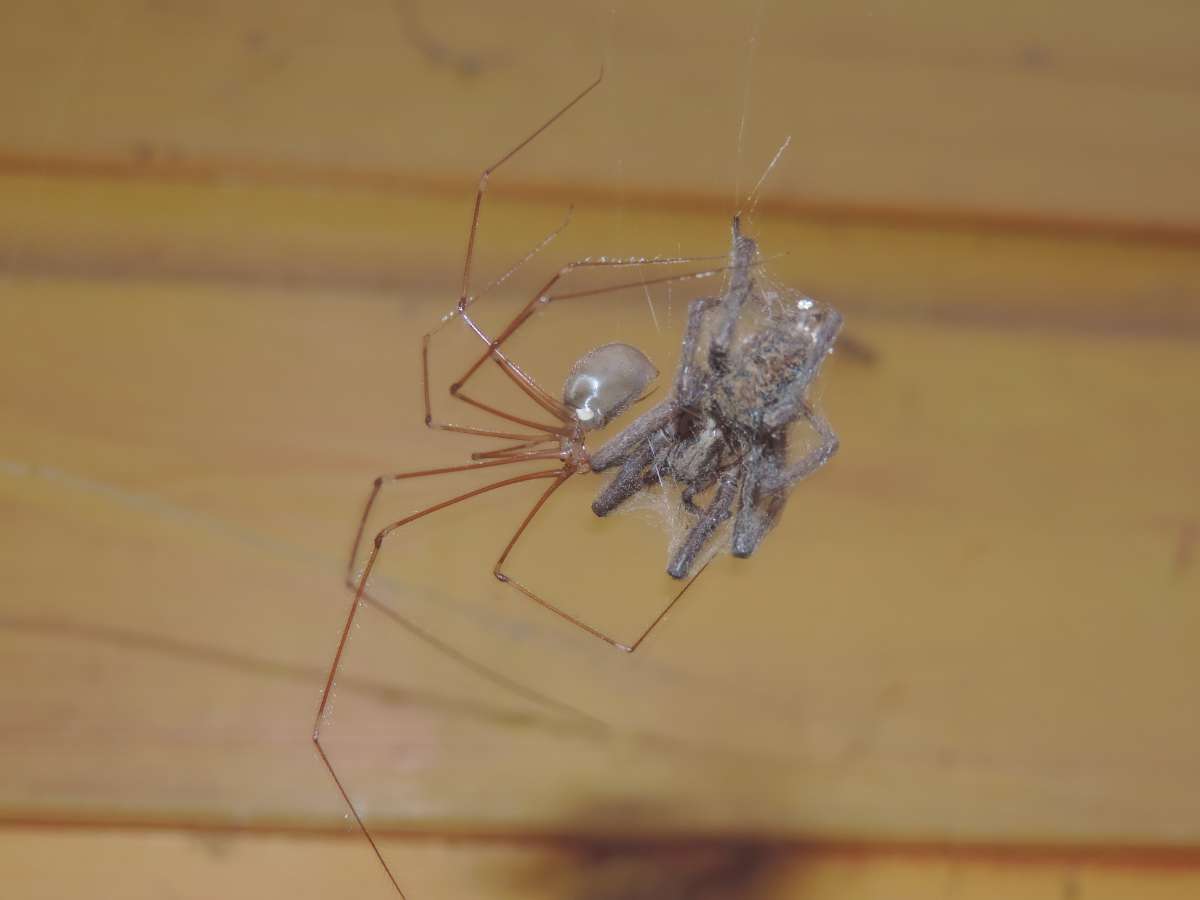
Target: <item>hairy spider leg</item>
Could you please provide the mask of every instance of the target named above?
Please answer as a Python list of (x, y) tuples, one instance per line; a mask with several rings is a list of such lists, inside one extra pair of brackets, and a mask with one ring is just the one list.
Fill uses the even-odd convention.
[(739, 479), (739, 472), (726, 472), (720, 478), (716, 494), (698, 522), (693, 527), (669, 563), (668, 574), (675, 578), (684, 578), (691, 567), (697, 554), (720, 524), (730, 517), (732, 503)]
[(731, 551), (734, 556), (745, 558), (751, 556), (778, 518), (787, 500), (786, 488), (807, 477), (824, 465), (838, 451), (839, 441), (826, 420), (804, 402), (801, 416), (811, 424), (819, 439), (819, 445), (791, 464), (786, 463), (787, 435), (781, 434), (778, 443), (764, 451), (754, 450), (742, 465), (743, 475), (742, 493), (733, 531)]
[(770, 475), (764, 481), (763, 490), (778, 490), (801, 480), (824, 465), (839, 450), (839, 440), (828, 422), (807, 403), (802, 403), (803, 417), (810, 423), (820, 439), (820, 444), (802, 458)]
[(735, 216), (732, 221), (732, 248), (729, 267), (732, 273), (729, 289), (720, 300), (720, 321), (710, 343), (709, 352), (710, 364), (715, 371), (723, 371), (727, 366), (728, 354), (743, 307), (750, 294), (753, 285), (750, 269), (757, 253), (757, 245), (754, 240), (741, 234), (739, 218)]
[(787, 500), (787, 494), (772, 486), (770, 480), (785, 465), (788, 442), (786, 432), (781, 432), (765, 447), (755, 445), (741, 462), (742, 482), (739, 502), (732, 533), (731, 552), (736, 557), (750, 557), (777, 520)]
[[(705, 313), (719, 302), (719, 298), (710, 297), (693, 300), (689, 306), (689, 313), (682, 343), (679, 363), (670, 394), (667, 399), (642, 415), (590, 456), (593, 470), (601, 471), (623, 461), (630, 452), (639, 446), (651, 435), (665, 425), (675, 410), (679, 400), (688, 398), (693, 389), (695, 353)], [(596, 515), (604, 516), (631, 495), (632, 491), (619, 499), (607, 498), (603, 501), (598, 497), (593, 506)], [(600, 496), (606, 497), (607, 491)], [(614, 491), (620, 490), (610, 486)]]
[[(669, 563), (667, 572), (676, 578), (684, 576), (715, 529), (732, 515), (734, 495), (740, 487), (741, 495), (734, 526), (733, 553), (738, 556), (750, 556), (777, 518), (786, 499), (779, 490), (812, 473), (836, 452), (837, 442), (831, 429), (804, 400), (805, 390), (836, 338), (842, 320), (834, 313), (815, 335), (810, 370), (796, 381), (797, 390), (765, 412), (766, 425), (779, 428), (801, 415), (811, 423), (821, 439), (821, 445), (791, 466), (786, 465), (786, 435), (781, 435), (776, 446), (763, 450), (757, 449), (722, 471), (714, 469), (704, 480), (685, 487), (681, 500), (686, 508), (699, 517)], [(668, 400), (642, 415), (591, 456), (592, 469), (600, 470), (621, 464), (618, 474), (593, 501), (592, 510), (603, 517), (653, 481), (661, 456), (650, 444), (652, 436), (697, 399), (696, 360), (701, 330), (707, 319), (713, 323), (707, 354), (710, 368), (718, 372), (727, 369), (729, 352), (744, 304), (753, 290), (751, 271), (758, 251), (754, 240), (741, 234), (739, 218), (732, 220), (733, 247), (728, 268), (732, 271), (729, 287), (720, 297), (702, 298), (691, 302), (678, 368)], [(717, 483), (717, 492), (705, 510), (696, 505), (694, 497)]]
[[(603, 446), (592, 458), (593, 468), (598, 470), (620, 463), (621, 468), (617, 475), (593, 501), (592, 510), (598, 516), (607, 515), (649, 483), (656, 473), (643, 471), (657, 457), (648, 439), (664, 426), (692, 400), (696, 389), (694, 368), (701, 330), (708, 313), (721, 306), (721, 298), (709, 297), (692, 300), (681, 350), (680, 360), (670, 397), (646, 413)], [(685, 488), (682, 499), (685, 506), (700, 517), (674, 555), (668, 566), (668, 574), (678, 578), (686, 575), (700, 549), (717, 527), (729, 517), (735, 488), (738, 480), (734, 473), (718, 473), (714, 471), (711, 480)], [(720, 485), (707, 510), (695, 506), (694, 496), (718, 481)], [(718, 334), (711, 339), (715, 343), (722, 337)], [(748, 256), (741, 268), (749, 264)], [(738, 279), (740, 285), (749, 279)]]
[[(357, 581), (352, 602), (336, 648), (313, 725), (312, 740), (317, 752), (356, 822), (397, 893), (403, 898), (404, 894), (367, 825), (355, 806), (321, 743), (321, 731), (332, 694), (332, 690), (345, 655), (349, 638), (359, 609), (364, 602), (365, 588), (386, 539), (403, 526), (433, 513), (493, 490), (542, 478), (554, 478), (556, 486), (569, 477), (571, 471), (566, 465), (552, 469), (531, 472), (503, 479), (471, 490), (434, 504), (387, 525), (376, 534), (365, 566)], [(534, 452), (499, 460), (478, 462), (457, 466), (393, 474), (377, 478), (363, 513), (348, 565), (351, 574), (364, 527), (372, 507), (384, 482), (462, 472), (533, 460), (558, 459), (558, 451)], [(525, 517), (516, 533), (505, 549), (506, 555), (532, 519), (531, 513)], [(533, 511), (539, 510), (546, 497), (545, 493)]]
[[(642, 415), (591, 456), (593, 469), (602, 470), (623, 461), (630, 452), (661, 427), (678, 406), (692, 401), (695, 388), (695, 364), (701, 328), (709, 311), (722, 309), (730, 295), (740, 296), (736, 304), (738, 311), (751, 287), (749, 269), (755, 266), (756, 246), (752, 239), (741, 237), (739, 220), (733, 219), (734, 248), (730, 264), (720, 269), (734, 272), (730, 289), (721, 297), (699, 298), (691, 302), (680, 355), (680, 359), (670, 396), (658, 406)], [(730, 319), (727, 310), (710, 341), (709, 353), (711, 361), (723, 366), (736, 319)], [(605, 515), (629, 495), (612, 503), (597, 501), (601, 507), (592, 506), (597, 515)]]
[[(603, 516), (615, 509), (645, 486), (643, 471), (653, 458), (653, 452), (648, 441), (626, 456), (617, 474), (601, 491), (592, 504), (592, 511), (599, 516)], [(646, 427), (646, 434), (651, 434), (669, 421), (672, 410), (664, 405), (653, 411), (660, 414), (648, 420), (644, 417), (638, 421)]]

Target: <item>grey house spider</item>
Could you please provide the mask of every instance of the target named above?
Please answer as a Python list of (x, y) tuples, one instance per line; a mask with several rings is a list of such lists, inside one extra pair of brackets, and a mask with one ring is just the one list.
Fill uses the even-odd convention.
[[(734, 514), (732, 553), (739, 557), (750, 557), (779, 516), (791, 486), (823, 465), (839, 448), (831, 426), (807, 403), (806, 392), (838, 335), (842, 320), (838, 311), (804, 297), (779, 298), (768, 310), (758, 309), (761, 320), (747, 327), (746, 314), (765, 302), (750, 273), (757, 254), (756, 242), (741, 234), (739, 218), (733, 218), (729, 288), (720, 296), (692, 301), (676, 376), (669, 398), (640, 417), (589, 458), (594, 472), (620, 465), (618, 473), (591, 505), (596, 515), (605, 516), (637, 492), (670, 478), (682, 488), (682, 505), (696, 520), (671, 558), (666, 572), (674, 578), (685, 578), (719, 525)], [(789, 427), (799, 419), (809, 422), (819, 438), (819, 444), (796, 461), (788, 463)], [(694, 497), (717, 485), (708, 507), (698, 508)], [(700, 346), (707, 330), (707, 346)]]

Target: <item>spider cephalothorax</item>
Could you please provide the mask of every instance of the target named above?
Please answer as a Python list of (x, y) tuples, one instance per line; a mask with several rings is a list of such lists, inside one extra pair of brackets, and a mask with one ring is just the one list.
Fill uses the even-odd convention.
[[(669, 397), (628, 426), (591, 456), (591, 467), (597, 471), (620, 465), (619, 471), (593, 502), (593, 512), (603, 517), (643, 488), (669, 481), (680, 486), (683, 506), (694, 519), (689, 531), (674, 552), (666, 571), (675, 578), (684, 578), (719, 525), (733, 515), (732, 553), (749, 557), (777, 519), (791, 485), (815, 471), (837, 451), (837, 440), (831, 428), (806, 400), (807, 390), (832, 347), (841, 325), (841, 316), (832, 308), (805, 297), (783, 293), (768, 295), (757, 288), (752, 272), (757, 250), (754, 240), (740, 233), (739, 220), (733, 219), (729, 286), (720, 297), (696, 299), (690, 306), (679, 368)], [(793, 461), (788, 459), (790, 426), (798, 420), (808, 421), (818, 438), (817, 446)], [(706, 506), (698, 506), (696, 497), (713, 488)]]

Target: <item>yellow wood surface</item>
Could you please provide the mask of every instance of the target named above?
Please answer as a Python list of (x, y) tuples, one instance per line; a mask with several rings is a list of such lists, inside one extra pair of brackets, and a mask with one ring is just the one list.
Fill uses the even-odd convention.
[[(383, 848), (416, 897), (629, 896), (679, 859), (596, 864), (555, 840), (755, 837), (799, 841), (738, 889), (745, 897), (1182, 897), (1195, 895), (1200, 818), (1200, 718), (1191, 712), (1200, 664), (1200, 427), (1192, 411), (1200, 378), (1200, 271), (1194, 11), (1094, 9), (824, 6), (630, 11), (366, 4), (331, 15), (318, 4), (14, 6), (3, 9), (0, 162), (0, 696), (7, 722), (0, 736), (0, 866), (7, 896), (163, 896), (387, 896), (307, 738), (346, 604), (340, 572), (365, 489), (378, 473), (461, 461), (476, 443), (422, 428), (416, 343), (455, 302), (476, 174), (608, 61), (602, 88), (496, 178), (482, 228), (475, 287), (494, 279), (577, 206), (567, 232), (487, 299), (480, 313), (500, 322), (562, 262), (585, 254), (722, 255), (732, 214), (787, 133), (794, 137), (751, 222), (775, 279), (837, 304), (874, 362), (836, 355), (819, 394), (843, 441), (836, 462), (798, 490), (782, 523), (751, 562), (718, 558), (643, 650), (628, 658), (573, 630), (490, 578), (491, 563), (537, 492), (518, 488), (429, 519), (390, 551), (378, 589), (408, 627), (366, 610), (327, 727), (329, 746), (361, 811), (391, 836)], [(650, 515), (591, 518), (592, 475), (572, 482), (531, 529), (513, 565), (582, 615), (628, 631), (662, 605), (666, 535)], [(537, 318), (514, 351), (553, 390), (580, 347), (630, 339), (671, 372), (686, 287), (574, 300)], [(400, 515), (459, 486), (453, 478), (389, 496), (386, 509)], [(1062, 852), (929, 851), (941, 845), (1081, 848)], [(729, 865), (720, 846), (684, 866)]]
[(1192, 3), (1015, 2), (966, 5), (952, 2), (693, 3), (682, 0), (594, 5), (531, 0), (497, 4), (460, 0), (352, 0), (332, 10), (319, 0), (226, 0), (196, 6), (120, 0), (99, 5), (51, 2), (7, 5), (0, 12), (5, 72), (0, 88), (8, 163), (57, 170), (103, 165), (136, 169), (358, 179), (377, 184), (419, 178), (454, 187), (496, 157), (607, 64), (608, 81), (592, 102), (562, 126), (558, 145), (529, 153), (522, 181), (570, 187), (576, 200), (587, 187), (636, 205), (651, 197), (726, 204), (754, 181), (786, 135), (795, 137), (790, 159), (772, 179), (772, 202), (820, 208), (1147, 229), (1196, 235), (1200, 195), (1193, 162), (1200, 153), (1200, 118), (1195, 115), (1200, 79), (1194, 41), (1200, 14)]
[[(413, 892), (436, 885), (454, 897), (486, 897), (492, 900), (651, 900), (686, 897), (756, 900), (901, 900), (952, 897), (956, 900), (1066, 900), (1071, 897), (1098, 900), (1192, 900), (1200, 890), (1200, 873), (1187, 857), (1093, 859), (1073, 853), (959, 853), (950, 848), (871, 850), (860, 848), (685, 847), (664, 849), (594, 850), (578, 846), (483, 844), (401, 841), (408, 872), (418, 873)], [(0, 865), (11, 896), (40, 900), (101, 895), (143, 900), (168, 896), (189, 900), (214, 897), (276, 897), (301, 900), (349, 897), (377, 900), (395, 896), (376, 876), (358, 841), (318, 836), (209, 833), (14, 830), (0, 829)]]

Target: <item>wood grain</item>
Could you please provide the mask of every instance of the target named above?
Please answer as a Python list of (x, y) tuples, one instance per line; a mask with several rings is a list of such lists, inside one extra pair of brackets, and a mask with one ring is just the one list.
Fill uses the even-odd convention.
[[(1016, 896), (1049, 900), (1078, 897), (1118, 900), (1132, 896), (1154, 900), (1182, 900), (1196, 896), (1200, 876), (1186, 859), (1096, 859), (1070, 851), (1029, 853), (963, 852), (950, 848), (872, 850), (850, 847), (692, 847), (590, 850), (581, 846), (411, 841), (403, 843), (405, 868), (415, 889), (441, 887), (451, 896), (509, 898), (661, 897), (690, 884), (753, 900), (834, 900), (850, 895), (868, 900), (904, 900), (947, 895), (962, 900), (997, 900)], [(368, 899), (394, 896), (357, 840), (319, 835), (261, 835), (252, 833), (14, 829), (0, 830), (0, 863), (10, 883), (27, 889), (16, 895), (32, 899), (89, 896), (100, 886), (134, 900), (167, 894), (186, 900), (213, 896), (311, 898), (354, 896)]]
[[(1184, 415), (1198, 363), (1192, 338), (1149, 329), (1070, 327), (868, 309), (851, 320), (880, 356), (873, 368), (839, 360), (823, 396), (847, 447), (834, 468), (814, 481), (752, 569), (725, 559), (711, 571), (643, 661), (618, 659), (578, 641), (489, 583), (487, 555), (513, 514), (504, 500), (450, 523), (477, 536), (464, 548), (436, 529), (419, 539), (403, 607), (422, 624), (489, 665), (611, 723), (597, 735), (492, 728), (488, 716), (452, 717), (422, 741), (420, 779), (390, 775), (412, 710), (466, 700), (540, 720), (523, 704), (432, 659), (406, 664), (395, 656), (401, 638), (378, 621), (341, 704), (345, 752), (377, 819), (459, 831), (483, 820), (529, 829), (620, 829), (620, 805), (572, 824), (579, 798), (641, 796), (640, 828), (891, 836), (1189, 842), (1197, 820), (1189, 784), (1199, 737), (1186, 709), (1195, 661), (1195, 572), (1185, 540), (1195, 507), (1196, 425)], [(337, 568), (365, 482), (378, 470), (443, 461), (463, 444), (422, 430), (410, 344), (446, 301), (411, 293), (401, 305), (360, 286), (272, 286), (165, 274), (74, 278), (23, 273), (5, 281), (6, 526), (6, 698), (21, 724), (5, 738), (23, 778), (6, 783), (5, 807), (27, 816), (132, 818), (282, 822), (340, 815), (303, 738), (342, 605)], [(655, 337), (641, 301), (617, 299), (577, 315), (593, 335), (598, 312), (649, 341)], [(595, 538), (620, 555), (655, 535), (630, 521)], [(639, 777), (609, 786), (604, 771), (636, 757)], [(535, 559), (565, 555), (564, 538), (548, 527)], [(597, 584), (577, 601), (598, 615), (606, 592)], [(511, 785), (482, 801), (477, 779)], [(600, 777), (573, 801), (562, 787)], [(498, 636), (518, 628), (520, 655)], [(802, 582), (789, 545), (805, 549)], [(553, 747), (554, 768), (529, 765)], [(722, 795), (701, 790), (720, 773)]]
[(354, 0), (333, 16), (316, 0), (209, 3), (195, 8), (133, 0), (83, 7), (60, 1), (4, 9), (3, 150), (14, 163), (48, 168), (126, 163), (148, 171), (294, 172), (296, 177), (436, 177), (451, 183), (484, 167), (608, 63), (608, 80), (596, 101), (561, 126), (562, 151), (532, 151), (522, 165), (525, 181), (620, 194), (628, 204), (668, 195), (728, 203), (753, 183), (786, 135), (797, 140), (789, 160), (772, 179), (776, 203), (1164, 231), (1196, 235), (1200, 188), (1192, 163), (1200, 152), (1195, 5), (1177, 2), (1138, 10), (1123, 4), (1021, 2), (967, 7), (950, 2), (773, 4), (760, 16), (741, 5), (663, 0), (593, 8), (535, 0), (493, 5)]
[[(416, 342), (454, 304), (477, 172), (608, 59), (603, 89), (493, 181), (472, 285), (486, 286), (575, 209), (564, 234), (478, 306), (498, 323), (566, 260), (586, 255), (722, 255), (731, 214), (787, 132), (796, 137), (751, 223), (768, 259), (762, 275), (836, 303), (874, 362), (834, 357), (820, 399), (843, 439), (837, 461), (800, 490), (754, 561), (717, 560), (642, 652), (626, 658), (567, 628), (490, 577), (491, 562), (534, 495), (518, 489), (427, 520), (390, 549), (378, 587), (398, 621), (368, 609), (354, 638), (327, 732), (331, 752), (415, 896), (586, 896), (724, 864), (758, 840), (775, 849), (744, 896), (1181, 897), (1195, 894), (1200, 818), (1200, 720), (1189, 714), (1199, 667), (1200, 427), (1190, 412), (1200, 374), (1196, 81), (1192, 7), (1141, 13), (1089, 8), (1087, 30), (1068, 9), (810, 6), (754, 14), (662, 4), (603, 16), (533, 2), (496, 11), (362, 3), (331, 19), (316, 5), (262, 2), (190, 8), (173, 4), (11, 6), (3, 11), (0, 147), (0, 696), (8, 720), (0, 738), (0, 865), (18, 897), (93, 896), (98, 883), (127, 896), (336, 896), (385, 888), (312, 751), (308, 732), (347, 600), (340, 581), (358, 505), (375, 474), (461, 460), (475, 444), (422, 428)], [(586, 510), (595, 477), (566, 487), (515, 553), (513, 565), (590, 619), (633, 629), (667, 598), (664, 531), (649, 511), (599, 523)], [(713, 282), (617, 292), (548, 307), (513, 351), (552, 390), (581, 348), (615, 338), (639, 344), (669, 373), (687, 294)], [(385, 511), (399, 515), (454, 490), (454, 479), (388, 495)], [(449, 327), (438, 333), (438, 385), (470, 349)]]

